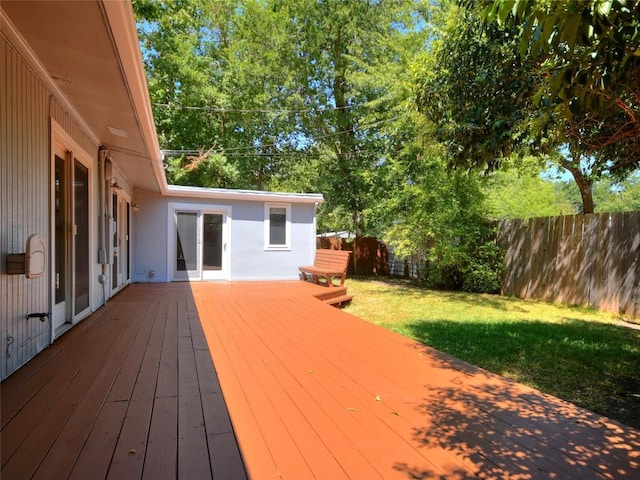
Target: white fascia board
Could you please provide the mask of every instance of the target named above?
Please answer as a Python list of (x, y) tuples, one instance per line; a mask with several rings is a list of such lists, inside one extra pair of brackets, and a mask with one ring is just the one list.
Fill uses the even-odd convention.
[(138, 38), (133, 10), (131, 2), (115, 1), (101, 1), (111, 31), (131, 100), (133, 104), (139, 127), (142, 134), (152, 167), (161, 192), (166, 193), (168, 186), (163, 166), (161, 153), (151, 106), (147, 82)]
[(168, 185), (166, 195), (180, 197), (226, 200), (245, 201), (268, 202), (299, 203), (317, 204), (321, 203), (325, 200), (321, 194), (269, 192), (263, 191), (225, 189), (195, 187)]

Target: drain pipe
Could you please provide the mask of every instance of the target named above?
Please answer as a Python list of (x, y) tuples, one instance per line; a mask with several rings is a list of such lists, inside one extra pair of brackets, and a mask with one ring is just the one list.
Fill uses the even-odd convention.
[(106, 178), (106, 164), (109, 156), (109, 152), (104, 146), (100, 146), (99, 153), (99, 166), (98, 170), (99, 182), (99, 211), (98, 234), (98, 261), (101, 265), (101, 272), (98, 279), (102, 286), (103, 300), (103, 305), (107, 304), (106, 289), (106, 267), (108, 263), (107, 259), (106, 244), (106, 217), (107, 213), (106, 198), (106, 190), (105, 186)]

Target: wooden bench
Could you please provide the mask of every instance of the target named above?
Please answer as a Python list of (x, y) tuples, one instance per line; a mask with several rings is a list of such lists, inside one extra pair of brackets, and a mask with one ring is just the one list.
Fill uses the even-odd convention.
[(327, 286), (333, 287), (333, 277), (340, 277), (340, 286), (344, 285), (350, 255), (351, 251), (321, 249), (317, 249), (314, 260), (313, 266), (299, 266), (302, 280), (307, 280), (307, 276), (311, 276), (312, 281), (321, 285), (320, 278), (325, 278)]

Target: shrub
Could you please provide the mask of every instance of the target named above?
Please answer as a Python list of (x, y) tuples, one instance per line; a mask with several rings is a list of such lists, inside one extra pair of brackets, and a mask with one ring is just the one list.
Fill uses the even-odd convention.
[(477, 248), (469, 262), (463, 269), (463, 276), (462, 289), (469, 292), (484, 293), (499, 293), (502, 285), (502, 276), (504, 268), (502, 251), (494, 242), (487, 242)]

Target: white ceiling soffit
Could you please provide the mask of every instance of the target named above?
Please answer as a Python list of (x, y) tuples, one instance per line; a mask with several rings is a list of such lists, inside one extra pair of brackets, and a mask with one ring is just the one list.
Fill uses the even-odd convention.
[(167, 187), (148, 92), (131, 3), (127, 1), (82, 0), (78, 1), (46, 1), (2, 0), (0, 6), (34, 53), (38, 62), (46, 71), (66, 100), (80, 116), (82, 121), (90, 130), (89, 134), (110, 150), (112, 158), (134, 188), (165, 193)]

